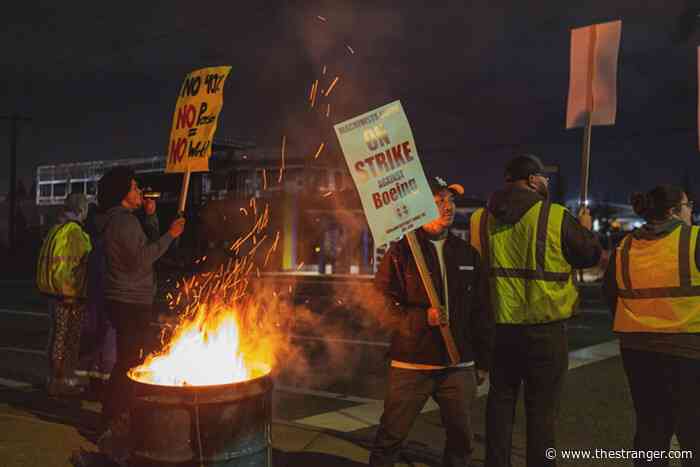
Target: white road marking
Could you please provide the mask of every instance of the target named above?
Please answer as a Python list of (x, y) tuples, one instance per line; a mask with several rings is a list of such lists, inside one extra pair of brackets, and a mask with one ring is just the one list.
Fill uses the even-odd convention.
[(46, 356), (47, 355), (46, 351), (22, 348), (10, 347), (0, 347), (0, 352), (4, 351), (6, 352), (23, 353), (42, 356)]
[(14, 310), (4, 309), (0, 309), (0, 314), (16, 315), (17, 316), (30, 317), (49, 318), (49, 313), (27, 312)]
[(33, 387), (33, 385), (29, 383), (25, 382), (8, 379), (2, 378), (0, 378), (0, 386), (3, 386), (15, 389), (24, 389)]

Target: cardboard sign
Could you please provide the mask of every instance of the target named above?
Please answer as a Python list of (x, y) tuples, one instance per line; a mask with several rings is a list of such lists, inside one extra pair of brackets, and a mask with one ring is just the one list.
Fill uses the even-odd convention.
[(592, 114), (592, 125), (610, 125), (615, 124), (617, 104), (617, 66), (622, 22), (618, 20), (571, 30), (570, 76), (566, 123), (566, 129), (586, 126), (588, 115)]
[(423, 170), (410, 126), (400, 102), (396, 101), (334, 126), (347, 164), (359, 193), (364, 211), (376, 245), (380, 245), (399, 239), (403, 234), (412, 231), (437, 218), (439, 214), (434, 199)]
[(223, 90), (226, 79), (230, 71), (230, 66), (201, 68), (188, 74), (181, 87), (174, 113), (167, 160), (166, 172), (197, 172), (209, 170), (208, 162), (211, 155), (212, 140), (217, 127), (218, 117), (223, 105)]

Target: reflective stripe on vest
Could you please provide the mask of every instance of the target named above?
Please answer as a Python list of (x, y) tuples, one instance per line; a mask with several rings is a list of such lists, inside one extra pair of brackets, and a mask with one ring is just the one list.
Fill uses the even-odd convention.
[(617, 249), (616, 268), (616, 279), (618, 287), (618, 296), (614, 326), (615, 332), (644, 332), (689, 333), (700, 332), (700, 272), (697, 267), (694, 254), (697, 244), (698, 227), (680, 225), (665, 237), (653, 240), (637, 239), (628, 234)]
[(472, 215), (470, 229), (471, 244), (480, 254), (484, 263), (483, 267), (493, 279), (489, 281), (491, 300), (497, 323), (510, 324), (530, 324), (552, 322), (570, 317), (578, 304), (578, 293), (573, 283), (572, 268), (563, 256), (561, 242), (561, 230), (566, 208), (560, 205), (538, 202), (526, 212), (516, 224), (504, 224), (497, 222), (485, 209), (479, 209)]

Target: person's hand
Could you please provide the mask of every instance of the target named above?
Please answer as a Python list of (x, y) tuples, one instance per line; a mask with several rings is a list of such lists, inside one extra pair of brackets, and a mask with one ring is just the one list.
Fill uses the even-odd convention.
[(148, 198), (144, 198), (143, 201), (143, 208), (146, 215), (150, 216), (155, 214), (156, 212), (156, 202), (154, 199)]
[(489, 372), (487, 370), (481, 369), (477, 369), (476, 372), (476, 378), (477, 386), (481, 385), (487, 380), (489, 376)]
[(440, 326), (440, 322), (441, 308), (431, 307), (427, 309), (427, 321), (429, 326)]
[(177, 238), (183, 233), (185, 224), (185, 217), (179, 217), (172, 222), (169, 228), (169, 233), (173, 238)]
[(590, 231), (592, 228), (592, 220), (589, 207), (582, 206), (578, 214), (578, 219), (581, 225)]

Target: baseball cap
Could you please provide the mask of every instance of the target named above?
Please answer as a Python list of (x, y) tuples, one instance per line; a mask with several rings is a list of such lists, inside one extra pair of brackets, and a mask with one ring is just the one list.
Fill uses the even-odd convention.
[(507, 164), (505, 168), (505, 173), (504, 173), (506, 181), (515, 181), (521, 179), (525, 179), (531, 175), (544, 172), (545, 170), (544, 166), (541, 161), (537, 156), (530, 154), (524, 154), (511, 159)]
[(464, 193), (464, 187), (460, 184), (455, 183), (453, 184), (448, 184), (444, 178), (437, 176), (428, 176), (427, 179), (430, 187), (433, 194), (436, 194), (443, 190), (447, 190), (451, 191), (454, 195), (458, 196), (462, 196)]

